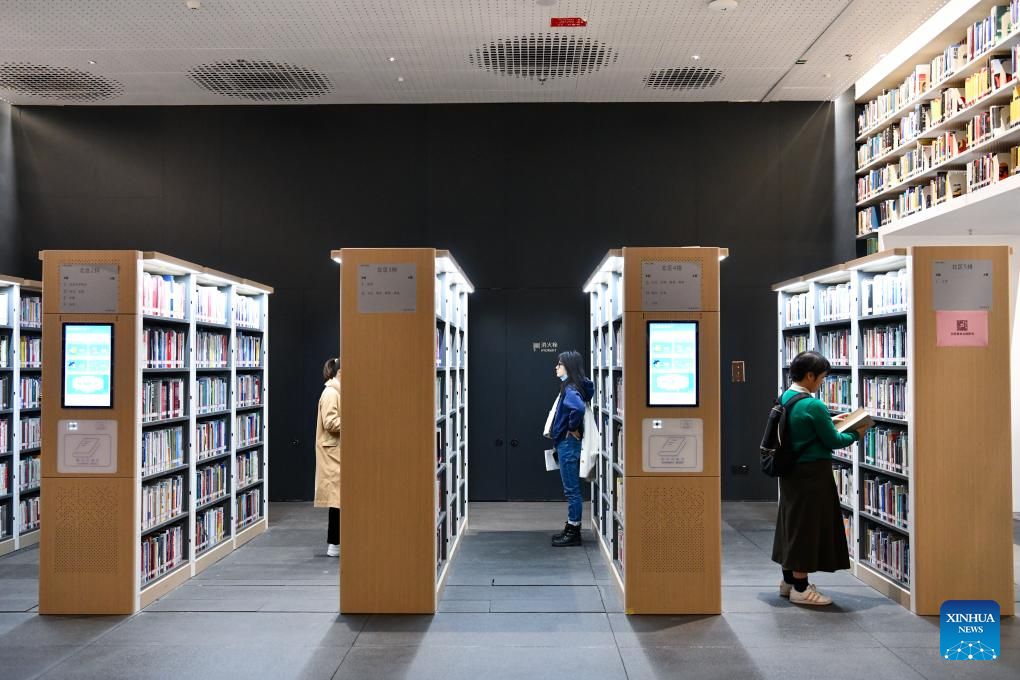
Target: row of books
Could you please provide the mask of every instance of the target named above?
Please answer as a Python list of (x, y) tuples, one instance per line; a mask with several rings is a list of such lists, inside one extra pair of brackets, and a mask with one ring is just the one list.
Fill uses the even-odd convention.
[(223, 453), (227, 450), (228, 445), (226, 420), (222, 419), (199, 421), (196, 426), (196, 461)]
[(257, 411), (237, 416), (236, 421), (236, 428), (237, 446), (240, 447), (252, 445), (260, 442), (262, 434), (262, 416), (261, 412)]
[(213, 376), (203, 376), (196, 379), (196, 404), (197, 414), (212, 413), (229, 409), (229, 387), (227, 378)]
[(1008, 152), (986, 153), (967, 164), (967, 179), (968, 193), (1003, 180), (1017, 173), (1020, 168), (1017, 161), (1020, 156), (1020, 147), (1014, 147)]
[(142, 333), (142, 343), (144, 352), (146, 368), (185, 368), (187, 359), (187, 332), (182, 330), (152, 327), (144, 327)]
[(840, 502), (851, 507), (853, 506), (854, 486), (854, 477), (852, 468), (840, 465), (832, 465), (832, 472), (837, 491), (839, 495)]
[(861, 280), (861, 317), (869, 316), (902, 312), (906, 311), (908, 298), (907, 292), (908, 278), (906, 268), (891, 272), (877, 275), (871, 278), (865, 278)]
[(230, 478), (229, 461), (221, 461), (216, 463), (200, 467), (196, 471), (196, 483), (195, 494), (199, 505), (207, 503), (215, 499), (225, 496), (229, 493), (228, 483)]
[(199, 512), (196, 518), (196, 551), (202, 551), (221, 543), (225, 537), (226, 523), (226, 508), (221, 505)]
[(906, 419), (906, 404), (907, 382), (906, 377), (864, 376), (861, 379), (861, 402), (863, 407), (867, 408), (879, 417)]
[(615, 376), (614, 389), (613, 393), (615, 396), (614, 403), (615, 409), (615, 415), (622, 417), (624, 412), (624, 401), (623, 397), (624, 393), (624, 376), (619, 374)]
[(918, 142), (914, 149), (901, 156), (897, 161), (871, 170), (857, 179), (858, 202), (869, 200), (879, 194), (891, 190), (910, 181), (917, 175), (928, 171), (935, 167), (946, 163), (964, 153), (969, 148), (965, 132), (961, 131), (949, 130), (929, 140)]
[(8, 453), (10, 450), (10, 421), (0, 416), (0, 453)]
[(0, 326), (5, 326), (10, 325), (9, 312), (10, 298), (10, 294), (3, 290), (0, 294)]
[(244, 407), (255, 406), (261, 404), (262, 388), (262, 379), (260, 375), (254, 374), (241, 374), (236, 376), (236, 397), (238, 407)]
[(856, 534), (854, 530), (853, 515), (843, 511), (842, 516), (845, 534), (845, 537), (847, 541), (849, 556), (854, 559), (856, 551), (856, 542), (855, 538)]
[(0, 463), (0, 496), (5, 496), (11, 493), (11, 486), (10, 475), (12, 467), (10, 463), (5, 461)]
[(21, 521), (20, 532), (23, 533), (39, 528), (41, 519), (41, 497), (37, 495), (20, 501), (19, 508)]
[[(1016, 123), (1017, 119), (1011, 118), (1011, 106), (992, 105), (986, 110), (979, 112), (967, 122), (967, 148), (972, 148), (1006, 132)], [(1013, 93), (1020, 93), (1020, 88), (1016, 88)]]
[(141, 454), (141, 475), (146, 476), (181, 466), (185, 463), (183, 427), (179, 425), (171, 428), (143, 431)]
[(224, 325), (228, 324), (227, 305), (227, 297), (226, 293), (213, 286), (198, 285), (196, 292), (197, 309), (196, 321)]
[(862, 460), (866, 464), (903, 474), (908, 474), (910, 467), (908, 446), (909, 440), (907, 431), (900, 429), (877, 426), (868, 430), (862, 442), (863, 449)]
[(818, 333), (817, 338), (818, 351), (829, 360), (833, 366), (850, 366), (850, 329), (839, 329), (841, 330), (827, 331)]
[(908, 537), (874, 525), (868, 527), (862, 537), (863, 544), (861, 548), (862, 559), (867, 560), (876, 569), (904, 583), (909, 583), (909, 542)]
[(42, 323), (42, 301), (41, 297), (35, 296), (22, 296), (20, 302), (20, 324), (24, 326), (37, 327), (41, 327)]
[(889, 325), (862, 328), (862, 340), (863, 364), (871, 366), (894, 365), (905, 365), (907, 358), (907, 328), (905, 322)]
[(10, 346), (11, 340), (10, 336), (4, 334), (0, 334), (0, 368), (10, 368)]
[(22, 457), (19, 461), (19, 490), (23, 492), (29, 490), (38, 488), (41, 484), (41, 456)]
[(185, 282), (169, 275), (160, 275), (143, 272), (142, 281), (142, 310), (143, 314), (181, 320), (187, 318), (187, 299)]
[(142, 416), (143, 422), (151, 422), (181, 417), (185, 415), (185, 380), (178, 378), (143, 379), (142, 392)]
[(844, 374), (828, 374), (824, 379), (818, 393), (818, 398), (826, 404), (831, 410), (840, 411), (849, 411), (853, 396), (851, 376)]
[[(21, 408), (38, 408), (41, 404), (41, 394), (42, 380), (38, 377), (20, 377), (19, 393)], [(4, 389), (1, 385), (0, 389)]]
[[(1017, 80), (1016, 66), (1019, 62), (1020, 48), (1014, 48), (1014, 52), (990, 57), (978, 72), (967, 78), (963, 88), (952, 87), (941, 90), (939, 95), (926, 104), (919, 104), (900, 118), (898, 122), (868, 138), (857, 150), (858, 169), (864, 167), (877, 159), (902, 149), (910, 143), (922, 137), (932, 137), (930, 130), (959, 114), (969, 107), (975, 106), (990, 94), (1003, 91)], [(971, 138), (969, 143), (973, 144), (975, 140)], [(1005, 109), (1007, 117), (1010, 109)], [(1008, 118), (1002, 122), (1008, 124)]]
[(6, 504), (0, 504), (0, 540), (8, 538), (10, 532), (7, 529), (10, 518), (9, 506)]
[(20, 420), (21, 430), (21, 450), (33, 449), (41, 447), (41, 417), (33, 417), (31, 418), (24, 418)]
[(908, 509), (909, 501), (909, 491), (905, 483), (885, 478), (874, 477), (866, 474), (863, 480), (863, 494), (862, 501), (865, 512), (888, 522), (907, 529), (909, 525)]
[(250, 451), (237, 454), (236, 459), (236, 471), (237, 487), (240, 488), (261, 480), (260, 452), (257, 450)]
[(0, 375), (0, 411), (12, 409), (11, 392), (11, 385), (12, 383), (10, 375)]
[(176, 475), (151, 482), (143, 483), (141, 490), (141, 527), (143, 531), (181, 515), (185, 512), (184, 481), (183, 475)]
[(435, 391), (434, 395), (435, 399), (436, 411), (437, 418), (444, 415), (443, 411), (445, 404), (445, 398), (446, 392), (445, 388), (446, 382), (446, 375), (438, 375), (435, 379)]
[(785, 321), (787, 326), (803, 325), (810, 323), (809, 310), (809, 297), (808, 293), (802, 293), (787, 296), (785, 300)]
[(784, 337), (785, 364), (789, 365), (793, 358), (802, 352), (809, 350), (810, 346), (809, 341), (809, 335), (803, 334), (791, 334)]
[(229, 336), (225, 333), (202, 331), (198, 331), (196, 335), (196, 367), (205, 368), (228, 368), (230, 359), (229, 346)]
[(947, 46), (943, 52), (926, 63), (917, 64), (910, 75), (896, 88), (887, 90), (860, 108), (857, 117), (858, 136), (886, 121), (890, 116), (922, 97), (928, 90), (941, 84), (945, 79), (958, 72), (974, 60), (995, 49), (1004, 40), (1020, 26), (1019, 0), (1012, 0), (1009, 4), (993, 7), (988, 19), (969, 27), (966, 36), (961, 36), (961, 41)]
[(254, 329), (259, 329), (261, 325), (261, 301), (257, 298), (239, 294), (235, 296), (235, 321), (238, 326)]
[(238, 333), (237, 338), (237, 366), (242, 367), (260, 367), (262, 364), (262, 336)]
[(262, 495), (260, 487), (256, 487), (236, 497), (236, 509), (237, 525), (239, 528), (247, 526), (258, 520), (261, 516)]
[(141, 577), (143, 586), (180, 566), (186, 560), (186, 548), (183, 527), (178, 524), (153, 534), (142, 538), (140, 555)]
[(42, 343), (41, 338), (32, 336), (23, 336), (19, 338), (20, 368), (37, 368), (41, 366), (42, 356)]
[(821, 287), (818, 292), (818, 301), (819, 307), (817, 311), (819, 320), (823, 322), (850, 318), (851, 311), (851, 299), (850, 282)]

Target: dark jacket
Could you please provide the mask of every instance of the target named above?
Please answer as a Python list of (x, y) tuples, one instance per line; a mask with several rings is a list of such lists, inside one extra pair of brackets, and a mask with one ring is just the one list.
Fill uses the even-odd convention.
[(586, 405), (592, 398), (594, 394), (594, 385), (591, 380), (586, 379), (582, 385), (581, 393), (572, 385), (568, 385), (564, 390), (549, 434), (556, 444), (564, 440), (570, 431), (579, 431), (583, 424)]

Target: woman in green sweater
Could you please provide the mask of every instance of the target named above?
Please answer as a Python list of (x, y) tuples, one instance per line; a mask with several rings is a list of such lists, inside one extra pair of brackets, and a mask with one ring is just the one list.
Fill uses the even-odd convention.
[[(846, 447), (860, 439), (866, 428), (846, 433), (839, 433), (834, 424), (845, 416), (832, 416), (822, 401), (809, 396), (796, 402), (789, 411), (786, 433), (789, 441), (798, 457), (793, 469), (780, 478), (780, 498), (772, 559), (783, 567), (783, 581), (780, 585), (780, 595), (790, 598), (792, 602), (809, 605), (828, 605), (833, 601), (807, 582), (809, 573), (820, 571), (831, 572), (851, 567), (838, 495), (831, 468), (832, 451)], [(817, 392), (830, 368), (830, 362), (817, 352), (802, 352), (795, 357), (790, 366), (791, 387), (780, 398), (785, 405), (799, 393), (811, 395)]]

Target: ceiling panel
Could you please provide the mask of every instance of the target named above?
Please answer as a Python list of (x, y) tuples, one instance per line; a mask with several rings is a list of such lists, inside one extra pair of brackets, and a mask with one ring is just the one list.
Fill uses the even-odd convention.
[[(203, 0), (200, 10), (189, 10), (184, 0), (9, 0), (0, 4), (0, 98), (19, 104), (156, 104), (361, 103), (679, 101), (827, 100), (838, 95), (947, 0), (741, 0), (738, 9), (725, 13), (713, 12), (705, 0)], [(478, 66), (478, 51), (494, 44), (514, 44), (516, 58), (536, 67), (545, 79), (493, 73)], [(207, 92), (188, 75), (193, 68), (218, 62), (234, 88), (259, 90), (250, 98)], [(276, 99), (258, 94), (291, 72), (304, 69), (331, 86), (308, 97), (293, 97), (299, 85), (281, 85)], [(686, 83), (695, 68), (717, 70), (720, 76), (708, 87), (657, 89), (645, 85), (648, 74), (671, 68), (670, 82)], [(597, 70), (572, 69), (579, 42), (598, 42), (606, 57)], [(24, 76), (26, 67), (37, 76), (62, 68), (64, 89), (53, 92), (26, 89), (26, 84), (41, 87), (46, 78)], [(587, 27), (551, 29), (551, 17), (582, 17)], [(119, 85), (89, 94), (87, 85), (104, 77)]]

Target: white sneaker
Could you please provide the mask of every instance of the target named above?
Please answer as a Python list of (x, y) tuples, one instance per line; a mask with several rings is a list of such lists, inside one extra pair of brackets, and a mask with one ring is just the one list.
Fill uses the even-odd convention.
[(331, 544), (327, 544), (327, 548), (326, 555), (329, 557), (339, 557), (340, 552), (339, 551), (339, 545)]
[(824, 595), (817, 591), (816, 586), (810, 584), (802, 593), (793, 588), (790, 594), (790, 600), (792, 603), (818, 606), (823, 606), (832, 604), (832, 599)]
[(785, 582), (785, 580), (779, 583), (779, 596), (789, 598), (793, 587), (791, 584)]

